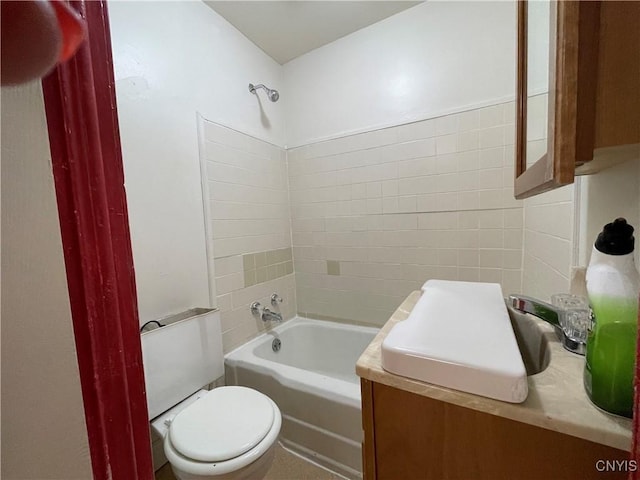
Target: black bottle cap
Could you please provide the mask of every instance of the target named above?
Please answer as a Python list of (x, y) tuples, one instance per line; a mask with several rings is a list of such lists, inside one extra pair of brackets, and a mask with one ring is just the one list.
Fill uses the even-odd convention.
[(605, 225), (603, 230), (598, 236), (595, 243), (595, 248), (600, 252), (611, 255), (625, 255), (634, 251), (634, 235), (633, 237), (634, 228), (627, 223), (626, 219), (622, 218), (618, 218), (611, 223)]

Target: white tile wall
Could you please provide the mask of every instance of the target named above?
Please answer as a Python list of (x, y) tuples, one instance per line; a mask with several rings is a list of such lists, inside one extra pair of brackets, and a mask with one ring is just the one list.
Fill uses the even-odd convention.
[[(285, 319), (300, 314), (377, 325), (383, 324), (406, 295), (430, 278), (501, 283), (504, 293), (522, 292), (546, 300), (554, 293), (570, 291), (570, 268), (576, 263), (574, 243), (574, 185), (568, 186), (520, 202), (513, 199), (513, 136), (514, 103), (508, 103), (300, 147), (287, 151), (209, 122), (205, 125), (206, 157), (216, 288), (222, 315), (224, 349), (228, 352), (264, 330), (265, 326), (249, 314), (249, 304), (256, 299), (264, 304), (275, 290), (285, 299), (282, 309)], [(245, 288), (242, 255), (293, 246), (295, 274)], [(340, 275), (328, 275), (327, 260), (339, 262)], [(589, 212), (601, 211), (586, 203), (582, 207)], [(637, 165), (623, 167), (637, 173)], [(611, 217), (618, 211), (609, 207)]]
[(209, 198), (211, 242), (213, 253), (217, 302), (221, 312), (224, 351), (228, 352), (265, 330), (269, 325), (251, 315), (249, 306), (254, 300), (270, 306), (269, 296), (276, 291), (285, 301), (278, 307), (286, 320), (293, 317), (297, 311), (294, 273), (289, 275), (245, 288), (242, 254), (246, 254), (291, 247), (291, 235), (286, 154), (283, 149), (219, 125), (204, 121), (204, 153), (202, 161), (206, 162), (207, 188)]
[[(521, 291), (523, 222), (522, 202), (513, 200), (513, 102), (462, 113), (301, 147), (288, 151), (290, 195), (298, 309), (302, 314), (382, 325), (408, 293), (430, 278), (500, 282), (506, 294)], [(340, 276), (327, 275), (326, 260), (340, 260)]]
[[(573, 252), (572, 248), (574, 224), (574, 185), (564, 187), (532, 197), (524, 201), (523, 290), (529, 295), (549, 302), (552, 294), (569, 292)], [(527, 166), (532, 166), (547, 150), (548, 93), (530, 97), (527, 106), (528, 112), (526, 157), (527, 155)]]
[(571, 267), (574, 261), (573, 256), (574, 206), (574, 185), (569, 185), (558, 189), (526, 199), (524, 203), (524, 240), (523, 289), (528, 295), (548, 301), (553, 293), (568, 293), (570, 289)]

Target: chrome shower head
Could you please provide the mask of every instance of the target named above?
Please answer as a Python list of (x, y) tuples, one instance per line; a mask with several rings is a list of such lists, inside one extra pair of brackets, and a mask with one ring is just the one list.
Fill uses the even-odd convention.
[(261, 88), (265, 90), (270, 101), (274, 102), (278, 101), (279, 97), (279, 93), (278, 91), (274, 89), (270, 89), (262, 84), (256, 85), (254, 85), (250, 83), (249, 86), (249, 91), (252, 93), (256, 94), (256, 89)]
[(267, 93), (269, 99), (273, 102), (277, 102), (279, 98), (279, 93), (277, 90), (273, 89), (269, 89)]

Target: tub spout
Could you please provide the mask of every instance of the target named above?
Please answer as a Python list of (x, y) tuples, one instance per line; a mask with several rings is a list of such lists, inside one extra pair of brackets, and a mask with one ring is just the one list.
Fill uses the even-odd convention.
[(261, 315), (261, 319), (266, 322), (267, 321), (271, 321), (282, 322), (283, 318), (281, 314), (277, 312), (272, 311), (268, 308), (264, 308)]

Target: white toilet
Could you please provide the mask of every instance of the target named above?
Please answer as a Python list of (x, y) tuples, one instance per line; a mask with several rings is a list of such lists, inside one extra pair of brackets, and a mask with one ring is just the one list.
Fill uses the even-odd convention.
[(224, 371), (219, 312), (199, 309), (162, 320), (166, 326), (144, 333), (141, 337), (149, 413), (152, 430), (162, 438), (164, 453), (178, 480), (259, 479), (264, 477), (272, 462), (281, 425), (281, 412), (270, 398), (255, 390), (239, 386), (219, 387), (209, 391), (200, 388), (222, 376)]

